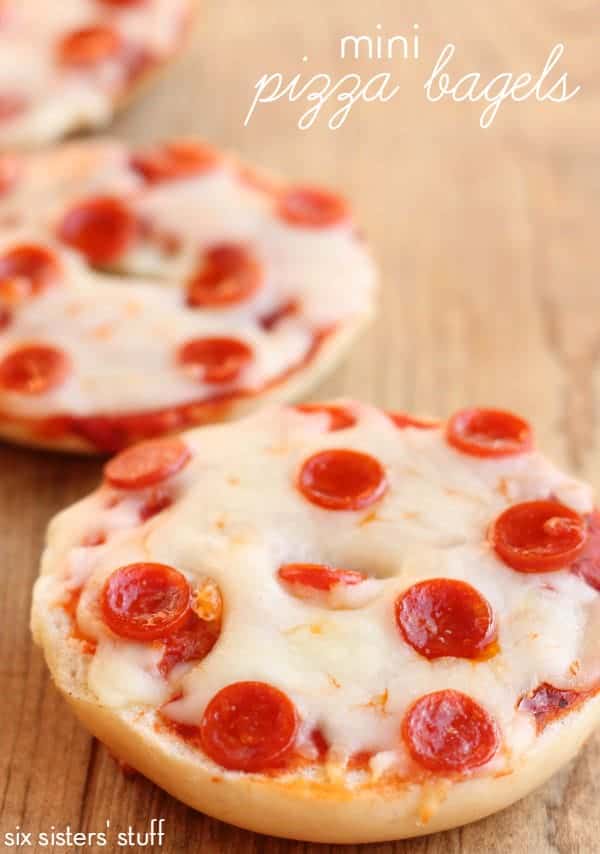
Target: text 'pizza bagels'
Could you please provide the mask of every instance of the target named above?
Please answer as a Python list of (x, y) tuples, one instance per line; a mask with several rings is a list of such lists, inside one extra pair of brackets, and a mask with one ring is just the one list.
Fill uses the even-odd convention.
[(53, 141), (74, 131), (106, 125), (117, 110), (129, 102), (137, 90), (179, 52), (199, 0), (1, 0), (0, 5), (0, 150), (16, 146), (31, 147)]
[(101, 488), (53, 520), (34, 597), (32, 625), (58, 687), (85, 725), (123, 760), (185, 802), (215, 817), (261, 832), (311, 841), (355, 843), (407, 837), (460, 825), (499, 810), (534, 789), (576, 753), (600, 717), (600, 523), (590, 488), (562, 473), (536, 450), (529, 423), (511, 413), (480, 409), (462, 410), (445, 423), (388, 412), (353, 401), (268, 408), (234, 424), (217, 425), (133, 446), (107, 463)]
[(266, 176), (197, 141), (181, 140), (136, 151), (113, 141), (64, 145), (42, 154), (0, 157), (0, 435), (20, 442), (71, 450), (113, 452), (135, 441), (234, 416), (269, 398), (288, 400), (301, 394), (332, 366), (373, 313), (375, 269), (344, 198), (321, 188), (288, 184)]

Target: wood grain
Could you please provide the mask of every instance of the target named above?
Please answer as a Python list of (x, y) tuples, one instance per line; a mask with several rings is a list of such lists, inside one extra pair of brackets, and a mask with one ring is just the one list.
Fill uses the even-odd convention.
[[(594, 481), (600, 482), (599, 414), (600, 400), (600, 270), (597, 227), (600, 215), (598, 6), (591, 0), (505, 0), (500, 4), (480, 4), (459, 0), (370, 0), (306, 0), (302, 3), (220, 1), (207, 4), (188, 53), (115, 128), (127, 138), (144, 141), (174, 133), (199, 133), (262, 164), (296, 176), (339, 186), (353, 199), (383, 271), (382, 307), (377, 321), (343, 365), (314, 396), (355, 395), (387, 406), (443, 414), (469, 401), (510, 406), (534, 420), (541, 445), (560, 462)], [(98, 478), (100, 463), (14, 449), (0, 446), (0, 545), (3, 561), (0, 591), (0, 836), (17, 825), (34, 834), (52, 827), (102, 831), (108, 818), (114, 829), (146, 829), (151, 817), (166, 817), (165, 853), (198, 850), (204, 854), (338, 852), (343, 848), (297, 844), (255, 836), (195, 814), (142, 779), (125, 779), (103, 748), (92, 741), (75, 722), (49, 681), (39, 651), (30, 645), (27, 613), (45, 526), (55, 512), (89, 490)], [(364, 854), (457, 854), (461, 852), (563, 854), (599, 851), (600, 738), (595, 738), (573, 764), (537, 793), (497, 816), (462, 829), (411, 842), (366, 846)], [(242, 124), (256, 79), (266, 72), (296, 73), (305, 54), (309, 70), (348, 71), (339, 59), (338, 39), (345, 33), (373, 33), (378, 22), (388, 34), (404, 31), (419, 22), (424, 53), (421, 63), (394, 62), (403, 91), (392, 104), (358, 105), (342, 129), (330, 132), (322, 121), (304, 133), (295, 128), (298, 106), (281, 103), (260, 109), (247, 129)], [(459, 45), (458, 70), (479, 70), (488, 78), (501, 71), (540, 69), (551, 46), (562, 40), (568, 46), (564, 64), (583, 91), (567, 105), (511, 104), (502, 109), (489, 131), (478, 128), (478, 105), (427, 104), (422, 91), (424, 73), (447, 40)], [(367, 78), (378, 68), (366, 59), (352, 66)]]

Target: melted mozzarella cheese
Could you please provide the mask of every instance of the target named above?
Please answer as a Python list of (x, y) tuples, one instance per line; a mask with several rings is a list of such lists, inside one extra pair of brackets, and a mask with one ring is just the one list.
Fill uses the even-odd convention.
[[(236, 165), (228, 161), (219, 170), (206, 176), (144, 187), (130, 166), (126, 147), (110, 142), (72, 145), (23, 159), (24, 171), (14, 191), (0, 200), (0, 222), (18, 220), (14, 230), (0, 227), (0, 253), (26, 241), (49, 246), (62, 263), (62, 281), (16, 307), (13, 320), (0, 337), (0, 358), (24, 342), (43, 341), (67, 352), (72, 366), (67, 381), (40, 396), (0, 391), (0, 411), (31, 417), (67, 412), (79, 416), (153, 410), (241, 391), (256, 394), (292, 369), (301, 369), (310, 356), (318, 330), (334, 327), (339, 331), (371, 313), (375, 284), (373, 264), (350, 223), (326, 229), (293, 228), (279, 222), (274, 212), (275, 200), (241, 182)], [(176, 235), (182, 246), (173, 258), (159, 252), (155, 244), (138, 243), (112, 273), (92, 271), (82, 258), (57, 244), (54, 237), (58, 223), (75, 200), (99, 194), (118, 194), (158, 232)], [(185, 302), (185, 288), (206, 246), (241, 241), (251, 247), (261, 265), (264, 279), (255, 296), (237, 306), (191, 310)], [(217, 336), (237, 338), (251, 347), (254, 356), (235, 382), (214, 385), (191, 376), (177, 364), (177, 350), (189, 339)], [(259, 320), (292, 299), (299, 301), (299, 311), (268, 331)]]
[[(222, 636), (205, 660), (181, 668), (161, 697), (179, 695), (164, 710), (174, 721), (197, 725), (209, 700), (224, 686), (242, 680), (260, 680), (276, 686), (292, 699), (302, 719), (301, 740), (304, 744), (317, 726), (331, 745), (332, 772), (355, 751), (374, 751), (371, 768), (376, 776), (406, 763), (399, 735), (400, 722), (410, 703), (428, 692), (452, 688), (472, 696), (496, 718), (505, 747), (490, 764), (495, 769), (516, 760), (535, 740), (534, 719), (517, 709), (518, 699), (544, 681), (563, 688), (589, 685), (598, 675), (598, 593), (568, 571), (526, 574), (513, 571), (496, 556), (485, 539), (490, 522), (513, 500), (506, 497), (506, 482), (521, 484), (518, 498), (545, 498), (552, 492), (585, 514), (593, 508), (591, 488), (560, 473), (537, 452), (487, 461), (459, 453), (446, 444), (443, 430), (397, 429), (384, 413), (367, 405), (345, 403), (358, 419), (353, 427), (329, 433), (322, 415), (272, 407), (237, 424), (199, 429), (185, 434), (193, 459), (171, 482), (178, 499), (168, 511), (128, 531), (119, 525), (115, 539), (96, 551), (95, 563), (79, 607), (78, 618), (99, 642), (100, 657), (90, 678), (90, 687), (106, 704), (149, 703), (148, 661), (140, 661), (141, 676), (133, 678), (139, 647), (114, 638), (96, 617), (98, 590), (112, 571), (132, 560), (152, 560), (175, 566), (191, 581), (207, 575), (217, 582), (224, 601)], [(426, 660), (402, 640), (393, 616), (396, 596), (416, 582), (433, 577), (460, 579), (472, 585), (491, 602), (498, 628), (499, 653), (484, 662), (449, 658)], [(390, 488), (374, 508), (355, 512), (326, 510), (307, 502), (294, 486), (299, 465), (318, 450), (341, 447), (370, 453), (384, 465)], [(277, 579), (281, 564), (310, 561), (360, 571), (369, 576), (369, 595), (340, 607), (335, 598), (301, 599)], [(112, 511), (100, 511), (111, 491), (107, 486), (53, 523), (62, 530), (103, 522), (110, 532)], [(71, 553), (64, 538), (64, 549), (53, 548), (51, 571), (62, 573)]]
[(102, 704), (114, 707), (126, 706), (133, 702), (157, 706), (163, 703), (168, 697), (168, 684), (157, 675), (156, 669), (160, 659), (161, 651), (142, 644), (128, 644), (124, 649), (122, 644), (116, 645), (108, 641), (100, 645), (92, 658), (88, 673), (88, 687), (95, 693)]

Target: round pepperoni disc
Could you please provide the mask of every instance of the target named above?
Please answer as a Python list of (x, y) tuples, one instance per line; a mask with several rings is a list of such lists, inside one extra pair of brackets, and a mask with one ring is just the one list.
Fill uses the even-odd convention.
[(435, 429), (440, 426), (440, 422), (435, 420), (426, 420), (413, 417), (405, 413), (399, 412), (388, 412), (387, 414), (397, 428), (402, 429), (410, 427), (420, 429)]
[(321, 404), (303, 404), (295, 406), (297, 411), (307, 414), (327, 414), (329, 417), (329, 423), (328, 427), (329, 431), (335, 431), (340, 430), (354, 426), (356, 422), (355, 416), (345, 408), (341, 406)]
[(106, 196), (84, 200), (67, 211), (58, 228), (58, 235), (61, 240), (84, 254), (92, 264), (106, 264), (114, 262), (119, 259), (129, 247), (137, 235), (137, 221), (130, 209), (119, 198)]
[(372, 504), (381, 498), (387, 489), (387, 479), (382, 466), (374, 457), (357, 451), (340, 449), (331, 449), (317, 453), (304, 462), (298, 475), (297, 486), (301, 493), (312, 503), (331, 510), (360, 510)]
[(8, 391), (29, 395), (35, 395), (42, 394), (60, 385), (65, 379), (69, 372), (70, 364), (68, 357), (64, 352), (48, 345), (36, 345), (32, 344), (13, 350), (0, 361), (0, 387)]
[(8, 308), (4, 306), (0, 306), (0, 333), (6, 329), (10, 326), (12, 322), (13, 316), (11, 312)]
[(115, 487), (125, 489), (140, 489), (157, 484), (174, 475), (184, 467), (191, 457), (189, 449), (181, 439), (175, 437), (144, 441), (125, 450), (108, 462), (104, 470), (106, 480)]
[(584, 520), (578, 513), (556, 501), (546, 500), (519, 503), (509, 508), (496, 519), (490, 530), (490, 542), (501, 559), (512, 568), (521, 572), (546, 572), (560, 569), (567, 566), (580, 556), (584, 548), (586, 540), (586, 532)]
[(449, 420), (447, 426), (447, 439), (450, 444), (461, 452), (480, 457), (500, 457), (522, 453), (531, 450), (533, 443), (533, 435), (530, 425), (523, 419), (509, 412), (492, 409), (465, 409), (454, 414)]
[(194, 177), (213, 171), (219, 164), (221, 159), (218, 153), (211, 147), (197, 142), (183, 141), (174, 141), (148, 151), (136, 153), (131, 160), (131, 167), (150, 183)]
[(191, 340), (182, 346), (178, 355), (178, 361), (193, 377), (209, 384), (219, 384), (232, 382), (237, 379), (243, 369), (252, 360), (253, 352), (249, 346), (238, 339), (222, 337), (202, 338)]
[(494, 615), (490, 604), (477, 590), (467, 583), (453, 579), (437, 578), (414, 584), (398, 597), (395, 604), (396, 621), (404, 640), (428, 660), (448, 656), (472, 659), (480, 657), (496, 638)]
[(58, 51), (60, 62), (64, 65), (75, 67), (87, 67), (94, 66), (118, 55), (124, 46), (120, 35), (115, 29), (109, 26), (97, 25), (75, 30), (64, 37), (59, 44)]
[(401, 730), (403, 739), (412, 758), (420, 765), (430, 771), (438, 773), (465, 772), (482, 766), (493, 757), (499, 746), (498, 729), (493, 719), (485, 709), (465, 694), (454, 690), (443, 690), (422, 696), (409, 709), (404, 717)]
[(260, 772), (282, 765), (293, 747), (298, 725), (298, 718), (294, 705), (284, 693), (266, 683), (249, 681), (230, 684), (215, 695), (206, 708), (201, 723), (201, 743), (206, 754), (217, 764), (227, 769), (248, 772)]
[(261, 283), (261, 266), (246, 247), (235, 244), (219, 244), (208, 249), (204, 254), (202, 265), (188, 283), (187, 302), (191, 307), (224, 307), (245, 301), (257, 291)]
[(571, 567), (571, 571), (582, 578), (591, 586), (600, 591), (600, 511), (596, 510), (585, 518), (587, 533), (586, 543), (581, 553)]
[(134, 563), (116, 570), (107, 580), (102, 591), (101, 602), (103, 618), (108, 627), (118, 636), (133, 640), (148, 641), (163, 638), (174, 632), (185, 623), (191, 610), (189, 585), (185, 577), (174, 568), (158, 563)]
[(26, 286), (27, 291), (33, 294), (39, 293), (58, 279), (60, 271), (60, 266), (54, 254), (44, 247), (33, 244), (22, 244), (11, 249), (0, 256), (0, 287), (4, 282), (17, 280)]
[(306, 187), (292, 187), (281, 195), (278, 205), (278, 216), (288, 224), (296, 227), (319, 228), (334, 226), (348, 219), (350, 215), (348, 204), (342, 197), (318, 188)]
[(325, 565), (317, 564), (299, 563), (283, 565), (278, 571), (278, 575), (281, 580), (289, 584), (296, 584), (322, 591), (329, 591), (339, 584), (350, 586), (358, 584), (365, 580), (366, 576), (358, 571), (334, 568)]

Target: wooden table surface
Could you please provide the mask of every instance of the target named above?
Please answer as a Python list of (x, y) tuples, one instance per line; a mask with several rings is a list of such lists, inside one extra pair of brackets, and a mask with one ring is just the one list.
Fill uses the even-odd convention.
[[(592, 0), (514, 0), (484, 4), (463, 0), (305, 0), (300, 4), (275, 0), (206, 0), (201, 24), (186, 55), (116, 125), (117, 132), (138, 141), (195, 131), (264, 165), (304, 179), (325, 181), (344, 190), (355, 203), (382, 269), (383, 289), (379, 318), (337, 372), (315, 391), (315, 396), (354, 395), (388, 406), (443, 415), (469, 402), (508, 406), (534, 421), (540, 444), (562, 464), (600, 483), (599, 409), (600, 405), (600, 232), (600, 52), (598, 48), (598, 4)], [(101, 463), (0, 446), (0, 551), (2, 558), (0, 598), (0, 840), (17, 825), (34, 835), (51, 829), (104, 830), (108, 818), (113, 829), (146, 829), (151, 817), (166, 818), (165, 852), (339, 852), (344, 848), (293, 843), (252, 835), (194, 813), (143, 779), (126, 780), (104, 748), (88, 737), (59, 697), (27, 632), (30, 595), (47, 521), (58, 510), (89, 491), (97, 480)], [(460, 852), (559, 854), (600, 851), (600, 736), (590, 742), (578, 760), (534, 794), (499, 815), (458, 830), (410, 842), (380, 844), (362, 849), (373, 854)], [(500, 71), (540, 71), (553, 44), (567, 44), (561, 67), (583, 89), (565, 104), (504, 104), (491, 128), (482, 131), (478, 123), (481, 104), (427, 102), (421, 87), (445, 42), (457, 43), (456, 72), (480, 71), (487, 80)], [(357, 104), (342, 129), (330, 131), (323, 117), (309, 130), (297, 130), (300, 105), (280, 102), (259, 108), (248, 127), (242, 127), (256, 80), (264, 73), (360, 72), (365, 79), (387, 69), (402, 87), (391, 103)], [(387, 34), (411, 32), (413, 23), (420, 24), (422, 60), (386, 62), (340, 60), (339, 38), (349, 33), (375, 35), (377, 22)]]

